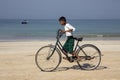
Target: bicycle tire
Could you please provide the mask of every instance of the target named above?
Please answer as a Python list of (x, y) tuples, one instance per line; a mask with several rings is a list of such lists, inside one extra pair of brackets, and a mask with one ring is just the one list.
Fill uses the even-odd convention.
[[(38, 56), (40, 53), (40, 51), (46, 48), (50, 48), (54, 46), (52, 45), (47, 45), (49, 46), (44, 46), (40, 48), (37, 52), (35, 56), (35, 62), (37, 66), (41, 71), (45, 72), (49, 72), (53, 71), (60, 65), (61, 61), (62, 60), (60, 51), (59, 51), (57, 47), (55, 51), (57, 52), (58, 56), (57, 58), (59, 59), (58, 62), (54, 67), (54, 68), (48, 70), (41, 67), (41, 66), (38, 62)], [(55, 54), (54, 52), (53, 55), (51, 57)], [(47, 63), (47, 65), (48, 65), (48, 64)]]
[[(82, 62), (83, 61), (77, 61), (78, 66), (82, 69), (85, 70), (94, 70), (100, 65), (101, 61), (101, 52), (95, 45), (89, 44), (85, 44), (81, 46), (79, 46), (79, 50), (78, 55), (81, 54), (79, 53), (84, 51), (85, 53), (84, 49), (85, 51), (85, 48), (89, 48), (87, 47), (92, 48), (97, 51), (98, 56), (95, 57), (98, 57), (99, 61), (98, 60), (97, 64), (94, 65)], [(90, 66), (90, 65), (93, 66), (95, 66), (90, 68), (88, 67), (87, 69), (87, 65)], [(90, 53), (92, 51), (89, 50), (88, 52)], [(87, 53), (87, 55), (88, 55), (88, 54)], [(83, 63), (83, 64), (82, 65), (82, 63)]]

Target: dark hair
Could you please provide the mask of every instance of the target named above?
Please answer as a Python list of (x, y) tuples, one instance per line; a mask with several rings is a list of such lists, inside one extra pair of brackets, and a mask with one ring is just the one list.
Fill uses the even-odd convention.
[(59, 21), (65, 21), (66, 23), (66, 18), (63, 16), (62, 15), (59, 19)]

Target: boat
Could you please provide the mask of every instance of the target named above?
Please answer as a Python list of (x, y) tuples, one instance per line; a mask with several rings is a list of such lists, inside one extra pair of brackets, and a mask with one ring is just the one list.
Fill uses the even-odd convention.
[(26, 20), (24, 20), (20, 23), (23, 24), (28, 24), (28, 21)]

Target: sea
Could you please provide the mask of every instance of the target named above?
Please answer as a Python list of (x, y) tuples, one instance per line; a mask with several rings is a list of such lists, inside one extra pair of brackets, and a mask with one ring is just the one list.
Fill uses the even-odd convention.
[[(49, 40), (56, 39), (56, 33), (58, 29), (64, 29), (64, 27), (59, 24), (58, 20), (52, 19), (27, 19), (28, 23), (29, 24), (22, 24), (20, 23), (24, 20), (20, 19), (0, 19), (0, 41), (9, 41), (26, 40)], [(94, 39), (92, 38), (99, 39), (119, 39), (120, 37), (120, 19), (71, 19), (67, 21), (76, 28), (76, 31), (74, 32), (74, 36), (81, 37), (83, 37), (87, 39)], [(65, 35), (62, 36), (65, 37)]]

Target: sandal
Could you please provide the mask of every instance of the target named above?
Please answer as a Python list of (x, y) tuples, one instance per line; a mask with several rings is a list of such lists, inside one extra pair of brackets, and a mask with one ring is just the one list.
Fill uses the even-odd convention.
[(75, 61), (71, 58), (73, 57), (68, 57), (67, 59), (67, 57), (63, 57), (63, 59), (67, 60), (71, 63)]

